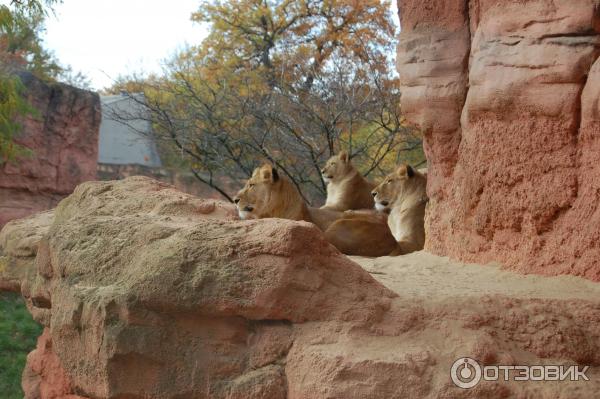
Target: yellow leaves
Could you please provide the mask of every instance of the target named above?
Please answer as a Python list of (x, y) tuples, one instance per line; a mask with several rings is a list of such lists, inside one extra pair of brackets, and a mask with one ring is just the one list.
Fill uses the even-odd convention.
[(405, 117), (402, 117), (400, 123), (402, 127), (408, 128), (412, 126), (406, 119)]
[(17, 120), (19, 116), (35, 113), (34, 109), (28, 104), (23, 96), (23, 86), (17, 76), (8, 76), (0, 71), (0, 164), (10, 161), (14, 161), (17, 157), (30, 155), (31, 153), (29, 149), (19, 145), (13, 141), (14, 137), (20, 132), (21, 127)]
[(281, 72), (288, 67), (282, 63), (291, 59), (300, 70), (313, 69), (316, 74), (323, 68), (337, 50), (349, 56), (366, 61), (371, 54), (382, 53), (393, 41), (394, 27), (390, 16), (389, 1), (373, 0), (325, 0), (317, 1), (295, 0), (262, 1), (248, 0), (210, 1), (206, 0), (201, 3), (200, 8), (192, 17), (194, 21), (209, 23), (211, 27), (211, 33), (204, 44), (207, 54), (229, 67), (237, 65), (253, 68), (264, 67)]

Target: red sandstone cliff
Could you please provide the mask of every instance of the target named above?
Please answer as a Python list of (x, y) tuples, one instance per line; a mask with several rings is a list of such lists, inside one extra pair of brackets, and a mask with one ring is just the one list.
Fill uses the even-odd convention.
[(600, 70), (600, 2), (596, 0), (526, 0), (514, 1), (480, 0), (399, 0), (401, 31), (397, 63), (402, 83), (402, 108), (408, 119), (422, 128), (425, 135), (425, 148), (429, 161), (429, 193), (431, 200), (427, 220), (428, 240), (425, 248), (433, 252), (471, 261), (484, 262), (496, 260), (515, 270), (553, 275), (572, 274), (600, 281)]
[(52, 208), (63, 198), (72, 192), (77, 184), (96, 178), (98, 142), (98, 135), (100, 120), (100, 102), (97, 94), (62, 84), (47, 84), (27, 73), (22, 73), (21, 77), (27, 88), (27, 96), (29, 101), (38, 112), (37, 117), (30, 117), (23, 121), (23, 131), (16, 141), (34, 151), (33, 157), (21, 159), (16, 163), (0, 166), (0, 228), (10, 220), (27, 216), (33, 213)]

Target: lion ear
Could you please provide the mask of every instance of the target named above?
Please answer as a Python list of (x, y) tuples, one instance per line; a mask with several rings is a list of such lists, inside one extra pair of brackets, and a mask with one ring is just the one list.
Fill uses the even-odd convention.
[(270, 165), (266, 165), (263, 170), (262, 175), (263, 179), (266, 180), (273, 182), (277, 182), (279, 179), (279, 175), (277, 171), (274, 167)]
[(347, 152), (345, 151), (341, 151), (339, 154), (339, 156), (340, 160), (347, 163), (349, 160), (349, 156)]
[(399, 166), (396, 172), (398, 176), (403, 177), (413, 177), (415, 173), (413, 169), (410, 165), (406, 164), (402, 164), (404, 165)]

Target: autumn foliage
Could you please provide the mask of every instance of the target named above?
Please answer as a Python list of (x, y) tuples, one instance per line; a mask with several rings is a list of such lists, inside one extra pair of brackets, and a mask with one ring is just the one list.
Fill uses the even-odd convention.
[(398, 84), (390, 57), (394, 49), (395, 26), (392, 19), (389, 0), (287, 0), (281, 1), (230, 0), (226, 1), (203, 1), (191, 19), (208, 26), (210, 33), (200, 45), (187, 49), (170, 60), (162, 77), (128, 78), (113, 87), (113, 93), (125, 89), (145, 92), (144, 115), (117, 115), (123, 122), (140, 117), (151, 119), (156, 131), (171, 150), (171, 160), (192, 170), (196, 177), (230, 198), (225, 182), (247, 178), (258, 163), (266, 161), (275, 165), (290, 178), (309, 202), (321, 202), (325, 193), (325, 185), (319, 171), (325, 160), (340, 150), (347, 150), (362, 172), (372, 177), (386, 173), (402, 158), (411, 157), (418, 163), (423, 161), (420, 135), (405, 125), (400, 113)]

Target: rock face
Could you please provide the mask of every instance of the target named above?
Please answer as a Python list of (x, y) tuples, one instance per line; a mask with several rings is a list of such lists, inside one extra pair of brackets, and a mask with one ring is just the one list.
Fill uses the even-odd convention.
[(22, 387), (26, 398), (68, 399), (77, 399), (82, 397), (70, 394), (73, 389), (69, 378), (66, 374), (62, 366), (58, 357), (52, 349), (52, 341), (50, 337), (49, 330), (45, 329), (42, 334), (38, 339), (37, 348), (28, 355), (26, 367), (23, 373), (23, 382)]
[(441, 2), (429, 0), (398, 0), (402, 28), (398, 50), (398, 68), (402, 82), (402, 108), (408, 119), (422, 128), (425, 135), (425, 148), (429, 161), (429, 193), (431, 200), (427, 221), (428, 235), (427, 250), (467, 261), (485, 262), (495, 260), (514, 270), (552, 275), (573, 274), (600, 282), (600, 165), (597, 161), (600, 150), (600, 35), (600, 3), (596, 0), (529, 0), (525, 1), (451, 0)]
[(0, 290), (20, 292), (21, 282), (35, 277), (36, 269), (33, 267), (38, 247), (40, 241), (47, 232), (54, 219), (54, 215), (53, 211), (48, 211), (43, 213), (37, 214), (24, 219), (20, 219), (9, 222), (0, 232), (0, 247), (2, 251), (0, 253)]
[[(577, 277), (523, 276), (491, 266), (464, 265), (421, 252), (402, 257), (351, 260), (329, 245), (316, 227), (308, 223), (274, 219), (239, 221), (231, 204), (195, 198), (149, 178), (135, 177), (120, 181), (83, 183), (52, 212), (9, 223), (0, 234), (0, 259), (10, 267), (12, 281), (19, 280), (21, 292), (32, 314), (45, 328), (22, 376), (27, 399), (86, 398), (275, 398), (420, 398), (593, 397), (600, 388), (600, 376), (593, 366), (589, 382), (533, 383), (482, 382), (470, 391), (454, 387), (448, 374), (455, 359), (470, 355), (485, 364), (571, 364), (600, 365), (600, 285)], [(16, 273), (19, 267), (30, 271)]]
[(98, 135), (100, 120), (100, 102), (97, 94), (62, 84), (47, 84), (27, 73), (22, 73), (21, 78), (27, 89), (27, 96), (30, 103), (37, 111), (37, 116), (27, 118), (22, 122), (23, 130), (16, 142), (31, 149), (34, 157), (21, 159), (16, 164), (12, 163), (0, 166), (0, 227), (11, 220), (52, 208), (81, 182), (95, 179), (97, 165)]

